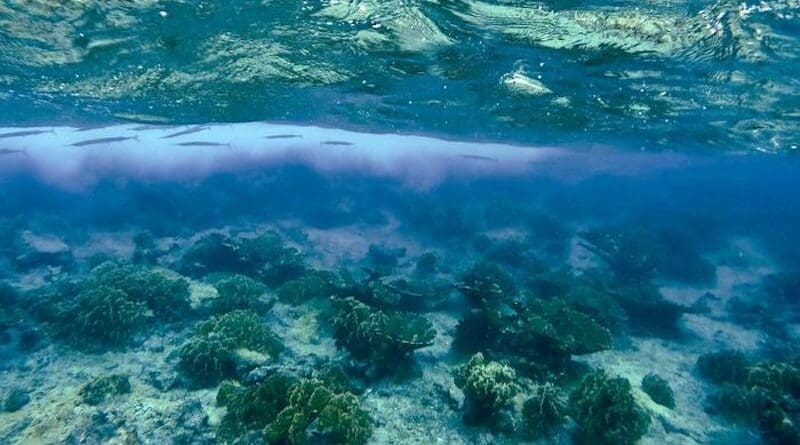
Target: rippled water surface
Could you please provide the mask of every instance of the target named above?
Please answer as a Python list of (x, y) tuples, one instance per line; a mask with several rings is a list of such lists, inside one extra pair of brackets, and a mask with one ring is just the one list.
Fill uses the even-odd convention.
[(603, 143), (648, 148), (700, 148), (775, 151), (793, 151), (800, 145), (800, 41), (800, 1), (792, 0), (754, 2), (689, 0), (641, 2), (622, 1), (422, 0), (227, 1), (87, 0), (66, 2), (46, 0), (1, 0), (0, 5), (0, 123), (8, 125), (60, 122), (84, 124), (115, 119), (165, 123), (262, 120), (312, 123), (373, 131), (423, 132), (449, 137), (555, 144)]

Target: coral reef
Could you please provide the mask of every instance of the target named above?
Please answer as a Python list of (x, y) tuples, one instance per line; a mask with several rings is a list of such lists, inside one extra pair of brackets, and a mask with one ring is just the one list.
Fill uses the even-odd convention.
[[(711, 410), (732, 420), (757, 429), (764, 440), (771, 444), (800, 444), (800, 417), (796, 408), (800, 402), (800, 368), (797, 361), (766, 361), (750, 365), (740, 354), (730, 351), (723, 351), (701, 357), (702, 361), (698, 360), (698, 369), (709, 369), (714, 372), (704, 371), (700, 373), (710, 381), (721, 386), (710, 396)], [(722, 372), (725, 365), (736, 366), (735, 372)]]
[(91, 405), (98, 405), (106, 400), (107, 398), (119, 395), (128, 394), (131, 392), (131, 385), (128, 376), (115, 374), (97, 378), (83, 386), (78, 393), (83, 403)]
[(650, 424), (650, 417), (642, 408), (638, 406), (631, 392), (631, 386), (628, 380), (622, 377), (610, 378), (602, 371), (595, 371), (584, 377), (578, 387), (570, 397), (570, 403), (572, 415), (578, 426), (576, 437), (580, 443), (612, 444), (617, 445), (633, 444), (647, 432)]
[(511, 350), (533, 361), (540, 361), (557, 366), (562, 365), (574, 355), (597, 352), (609, 348), (612, 340), (610, 332), (587, 315), (571, 308), (561, 299), (542, 300), (532, 299), (525, 305), (518, 308), (514, 323), (501, 329), (502, 341)]
[(676, 405), (674, 393), (668, 381), (653, 373), (649, 373), (642, 379), (641, 386), (643, 391), (656, 403), (671, 409), (674, 409)]
[(166, 272), (161, 272), (147, 267), (130, 265), (122, 265), (111, 262), (106, 262), (93, 269), (89, 277), (82, 283), (82, 287), (106, 286), (118, 289), (124, 292), (131, 301), (145, 304), (156, 316), (172, 320), (184, 317), (189, 309), (189, 284), (184, 278), (170, 278)]
[(728, 383), (739, 384), (744, 382), (747, 377), (747, 368), (749, 362), (745, 355), (740, 351), (730, 350), (702, 354), (698, 359), (696, 365), (697, 370), (701, 377), (713, 383), (719, 384)]
[(372, 423), (368, 414), (360, 408), (357, 398), (351, 393), (338, 391), (329, 387), (319, 379), (299, 378), (277, 373), (266, 378), (263, 382), (243, 387), (231, 382), (224, 382), (218, 391), (217, 404), (227, 407), (227, 412), (218, 431), (218, 439), (223, 443), (231, 443), (253, 431), (260, 431), (269, 443), (285, 443), (293, 445), (300, 445), (322, 441), (333, 444), (358, 445), (366, 443), (372, 432)]
[(226, 273), (246, 275), (258, 280), (271, 287), (276, 287), (288, 281), (301, 277), (306, 270), (303, 255), (296, 248), (285, 246), (281, 236), (273, 231), (268, 231), (253, 239), (244, 239), (232, 238), (219, 233), (209, 234), (200, 239), (186, 250), (176, 268), (183, 273), (195, 277), (202, 277), (212, 273)]
[(517, 291), (517, 287), (512, 277), (496, 264), (488, 261), (482, 261), (477, 263), (464, 273), (462, 277), (462, 281), (458, 288), (471, 304), (478, 306), (488, 304), (505, 299), (514, 295)]
[(487, 361), (481, 353), (477, 353), (470, 358), (469, 362), (456, 369), (454, 373), (454, 384), (463, 390), (465, 398), (465, 408), (464, 420), (470, 423), (476, 423), (485, 422), (491, 424), (495, 423), (501, 410), (508, 405), (512, 398), (522, 390), (517, 382), (516, 372), (510, 366), (494, 361)]
[(524, 403), (522, 413), (525, 430), (528, 435), (533, 438), (540, 438), (554, 435), (559, 428), (566, 422), (568, 410), (566, 398), (562, 393), (560, 388), (550, 382), (537, 385), (531, 390), (531, 393)]
[(267, 287), (259, 282), (242, 275), (232, 275), (223, 278), (215, 282), (214, 285), (218, 293), (218, 297), (213, 301), (213, 311), (219, 313), (223, 313), (241, 309), (252, 310), (256, 312), (264, 312), (269, 306), (267, 302), (262, 298), (267, 291)]
[(60, 316), (61, 322), (60, 330), (71, 339), (74, 344), (80, 347), (123, 346), (140, 330), (150, 317), (147, 307), (144, 303), (131, 301), (125, 293), (118, 289), (100, 285), (87, 289), (78, 294), (76, 304)]
[(379, 370), (387, 370), (397, 366), (398, 362), (411, 357), (415, 350), (432, 345), (435, 332), (429, 320), (417, 315), (398, 312), (385, 312), (366, 305), (353, 298), (335, 298), (331, 300), (335, 310), (335, 315), (332, 322), (337, 343), (348, 350), (355, 358), (367, 360)]
[(715, 279), (715, 267), (704, 258), (698, 248), (698, 243), (687, 235), (671, 230), (625, 230), (603, 229), (584, 232), (580, 235), (586, 243), (582, 244), (604, 261), (617, 279), (623, 282), (645, 282), (655, 277), (662, 277), (666, 279), (689, 283), (710, 283)]
[(247, 310), (237, 310), (217, 316), (197, 324), (193, 335), (178, 351), (179, 360), (178, 369), (195, 383), (201, 386), (213, 385), (224, 379), (235, 377), (238, 364), (249, 357), (247, 351), (266, 355), (265, 360), (275, 356), (282, 350), (282, 344), (257, 314)]
[(325, 271), (310, 271), (301, 277), (284, 283), (278, 290), (278, 299), (285, 303), (296, 305), (304, 303), (314, 299), (329, 297), (336, 292), (338, 279), (333, 273)]

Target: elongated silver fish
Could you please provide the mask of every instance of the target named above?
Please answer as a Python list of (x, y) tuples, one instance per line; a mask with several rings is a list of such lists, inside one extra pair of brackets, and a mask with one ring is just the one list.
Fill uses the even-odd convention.
[(23, 149), (16, 149), (0, 148), (0, 155), (9, 155), (22, 154), (27, 155), (27, 151)]
[(328, 140), (321, 142), (325, 145), (344, 146), (349, 146), (354, 145), (353, 143), (345, 141), (335, 140)]
[(92, 145), (120, 142), (130, 140), (139, 140), (137, 136), (131, 137), (112, 137), (93, 139), (81, 141), (71, 144), (69, 146), (80, 147)]
[(465, 159), (481, 161), (486, 162), (499, 162), (498, 159), (490, 157), (478, 155), (461, 154), (460, 157), (464, 158)]
[(185, 146), (205, 146), (212, 147), (225, 146), (229, 147), (232, 145), (229, 143), (212, 142), (202, 141), (189, 141), (191, 142), (186, 142), (174, 144), (172, 145)]
[(165, 125), (140, 125), (135, 127), (131, 128), (131, 130), (138, 131), (165, 130)]
[(90, 125), (88, 126), (80, 127), (75, 129), (74, 132), (84, 132), (92, 130), (104, 128), (109, 126), (111, 125)]
[(7, 138), (20, 137), (37, 135), (45, 133), (50, 133), (55, 134), (54, 130), (28, 130), (18, 131), (0, 134), (0, 138)]
[(298, 138), (302, 138), (302, 135), (290, 134), (278, 134), (276, 135), (270, 135), (263, 137), (266, 139), (287, 139)]
[(162, 139), (166, 139), (173, 138), (190, 134), (192, 134), (207, 130), (210, 127), (206, 126), (197, 126), (189, 129), (170, 134), (162, 137)]

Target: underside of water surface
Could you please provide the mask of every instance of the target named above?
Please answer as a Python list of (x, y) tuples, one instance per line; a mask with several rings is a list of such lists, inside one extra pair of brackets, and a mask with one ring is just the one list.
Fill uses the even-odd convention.
[(799, 445), (800, 435), (800, 166), (799, 3), (795, 0), (744, 2), (681, 0), (672, 2), (467, 0), (183, 1), (0, 1), (0, 444), (481, 444), (738, 444)]

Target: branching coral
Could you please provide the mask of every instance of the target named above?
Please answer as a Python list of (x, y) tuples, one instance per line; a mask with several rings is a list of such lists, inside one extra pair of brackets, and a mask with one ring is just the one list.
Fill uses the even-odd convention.
[(566, 421), (567, 417), (567, 406), (566, 399), (559, 388), (551, 383), (544, 383), (534, 387), (529, 398), (524, 403), (522, 412), (524, 424), (526, 431), (531, 437), (536, 438), (544, 437), (553, 435)]
[(410, 357), (414, 350), (431, 345), (435, 334), (432, 324), (426, 319), (413, 314), (397, 312), (384, 312), (365, 305), (354, 298), (350, 297), (345, 299), (335, 298), (331, 300), (336, 312), (333, 319), (334, 335), (338, 344), (345, 348), (356, 358), (369, 360), (377, 369), (387, 369), (396, 365), (398, 361)]
[(197, 325), (193, 336), (180, 348), (178, 369), (199, 385), (212, 385), (226, 378), (230, 378), (236, 375), (237, 362), (244, 349), (273, 357), (282, 350), (282, 344), (256, 313), (245, 310), (238, 310), (212, 318)]
[(337, 285), (337, 280), (334, 274), (326, 271), (312, 271), (299, 278), (287, 282), (280, 287), (278, 291), (278, 297), (280, 301), (290, 304), (297, 305), (318, 298), (325, 298), (329, 297), (336, 291)]
[(189, 284), (184, 278), (170, 278), (166, 275), (156, 270), (141, 266), (121, 265), (111, 262), (106, 262), (93, 269), (89, 277), (83, 282), (83, 287), (100, 286), (106, 286), (118, 289), (124, 292), (130, 300), (144, 304), (157, 316), (170, 319), (176, 319), (184, 316), (189, 308)]
[(218, 393), (217, 400), (219, 404), (227, 407), (227, 413), (218, 431), (218, 439), (223, 443), (230, 443), (252, 431), (260, 430), (268, 443), (286, 443), (292, 445), (300, 445), (321, 441), (334, 444), (359, 445), (366, 443), (372, 433), (372, 422), (368, 414), (360, 408), (356, 397), (350, 392), (340, 392), (317, 379), (299, 379), (278, 373), (272, 375), (261, 383), (252, 386), (242, 387), (230, 382), (223, 383)]
[(213, 306), (214, 312), (223, 313), (241, 309), (247, 309), (259, 312), (264, 312), (268, 307), (268, 303), (261, 298), (267, 291), (266, 286), (248, 277), (241, 275), (233, 275), (220, 279), (214, 285), (218, 293), (218, 298), (214, 301)]
[(573, 417), (578, 425), (577, 437), (581, 443), (591, 443), (615, 445), (633, 444), (648, 431), (650, 423), (650, 417), (635, 401), (631, 391), (631, 386), (628, 380), (621, 377), (611, 378), (601, 371), (596, 371), (584, 377), (579, 386), (570, 397), (570, 403)]
[(516, 372), (510, 366), (494, 361), (487, 361), (481, 352), (471, 357), (468, 363), (458, 368), (454, 373), (454, 384), (463, 390), (465, 397), (465, 420), (474, 423), (482, 421), (492, 423), (503, 408), (507, 406), (513, 397), (518, 394), (521, 389), (517, 382)]
[(75, 343), (87, 346), (122, 346), (144, 325), (150, 315), (144, 303), (131, 301), (122, 290), (104, 286), (97, 286), (85, 290), (78, 295), (77, 302), (67, 313), (62, 315), (63, 319), (61, 326), (65, 334), (70, 336)]
[[(727, 417), (751, 426), (756, 426), (764, 440), (773, 444), (800, 444), (800, 419), (796, 408), (800, 402), (800, 366), (795, 362), (763, 362), (752, 365), (745, 361), (739, 354), (726, 351), (701, 357), (704, 367), (698, 359), (698, 369), (710, 369), (714, 372), (705, 371), (700, 374), (721, 386), (710, 398), (714, 410)], [(726, 363), (737, 367), (735, 372), (722, 372)]]

